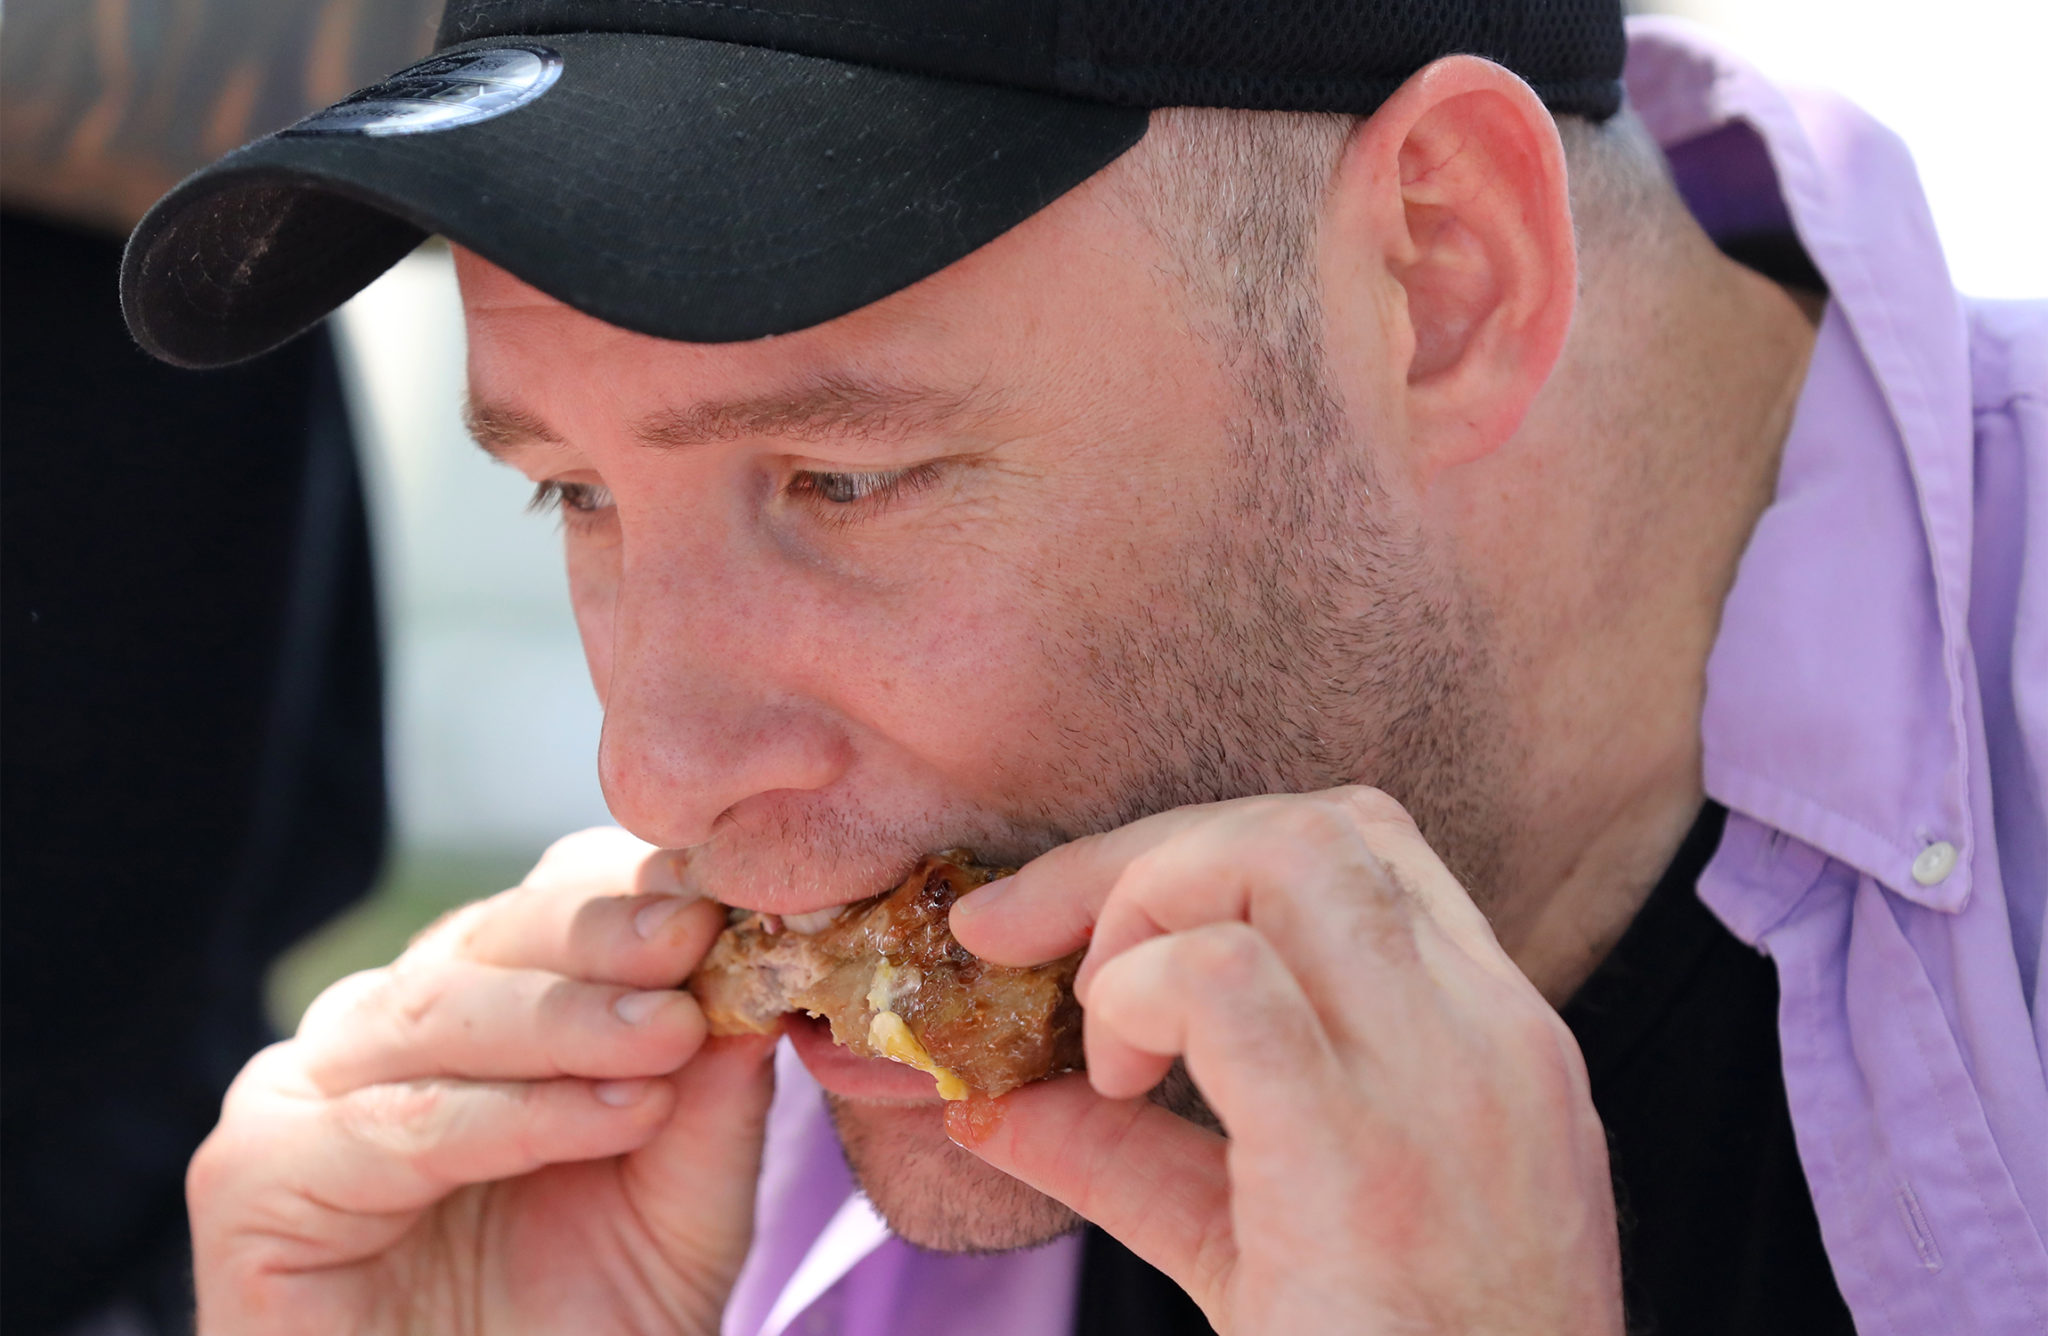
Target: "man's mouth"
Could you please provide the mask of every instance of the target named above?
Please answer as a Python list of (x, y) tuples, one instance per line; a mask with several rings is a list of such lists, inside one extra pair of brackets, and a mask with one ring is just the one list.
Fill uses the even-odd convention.
[(979, 863), (965, 849), (927, 855), (898, 887), (853, 907), (808, 933), (775, 914), (741, 913), (719, 938), (688, 982), (714, 1034), (787, 1032), (805, 1064), (826, 1089), (849, 1098), (966, 1100), (976, 1093), (997, 1097), (1020, 1085), (1081, 1065), (1080, 1017), (1071, 986), (1081, 953), (1035, 967), (1005, 967), (978, 960), (951, 937), (947, 915), (956, 898), (1009, 871)]
[(828, 1021), (797, 1012), (786, 1018), (784, 1032), (798, 1056), (820, 1086), (832, 1094), (848, 1099), (941, 1104), (932, 1077), (916, 1068), (884, 1058), (866, 1058), (834, 1043)]
[[(849, 1099), (902, 1101), (907, 1100), (922, 1104), (940, 1104), (931, 1076), (915, 1068), (882, 1057), (864, 1057), (834, 1042), (829, 1021), (820, 1016), (795, 1011), (785, 1017), (782, 1031), (815, 1080), (831, 1094)], [(734, 918), (749, 917), (771, 934), (787, 933), (811, 935), (830, 927), (855, 900), (802, 913), (744, 915), (735, 910)]]
[(812, 935), (829, 927), (849, 905), (859, 901), (850, 901), (802, 913), (782, 914), (746, 909), (736, 906), (728, 906), (729, 922), (735, 925), (745, 925), (757, 928), (771, 936), (787, 931), (802, 935)]

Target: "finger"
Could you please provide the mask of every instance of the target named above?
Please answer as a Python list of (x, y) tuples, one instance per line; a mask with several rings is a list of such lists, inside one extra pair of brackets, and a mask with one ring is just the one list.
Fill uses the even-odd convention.
[(475, 1083), (450, 1080), (413, 1081), (362, 1087), (338, 1099), (323, 1099), (310, 1090), (266, 1090), (233, 1101), (194, 1168), (193, 1196), (268, 1200), (280, 1214), (327, 1215), (328, 1224), (304, 1230), (307, 1237), (334, 1238), (333, 1215), (391, 1217), (426, 1208), (462, 1186), (515, 1178), (545, 1165), (618, 1156), (648, 1141), (670, 1109), (674, 1094), (661, 1079), (602, 1083), (567, 1079), (532, 1083)]
[(560, 838), (550, 845), (521, 883), (525, 886), (547, 889), (602, 884), (614, 890), (642, 893), (682, 894), (683, 851), (662, 849), (639, 839), (617, 826), (589, 828)]
[(1236, 803), (1183, 808), (1150, 816), (1103, 834), (1085, 837), (1055, 848), (1030, 861), (1013, 876), (983, 886), (962, 897), (952, 908), (950, 924), (957, 939), (971, 952), (1002, 965), (1030, 965), (1056, 959), (1088, 943), (1094, 931), (1098, 913), (1125, 867), (1136, 857)]
[[(1325, 991), (1343, 981), (1372, 977), (1368, 957), (1408, 957), (1407, 922), (1416, 909), (1362, 837), (1352, 812), (1329, 795), (1310, 795), (1219, 810), (1211, 820), (1182, 829), (1130, 860), (1100, 911), (1090, 950), (1076, 978), (1076, 993), (1086, 1004), (1096, 972), (1122, 952), (1152, 937), (1213, 923), (1246, 922), (1260, 929), (1299, 976)], [(1319, 997), (1328, 1010), (1342, 1009), (1337, 999)]]
[(1400, 887), (1461, 950), (1503, 978), (1522, 978), (1521, 973), (1500, 946), (1491, 924), (1470, 893), (1430, 845), (1406, 809), (1385, 792), (1365, 786), (1354, 786), (1332, 791), (1332, 797), (1353, 809), (1366, 842)]
[(675, 894), (634, 892), (631, 869), (618, 869), (604, 879), (578, 880), (560, 878), (523, 885), (468, 907), (421, 939), (407, 955), (419, 960), (462, 959), (514, 968), (534, 968), (583, 979), (647, 988), (674, 987), (693, 970), (725, 923), (724, 909), (712, 902)]
[(705, 1040), (706, 1022), (694, 999), (685, 991), (632, 989), (569, 979), (557, 974), (448, 960), (366, 972), (347, 978), (320, 996), (306, 1014), (298, 1035), (304, 1069), (321, 1090), (333, 1095), (365, 1085), (437, 1076), (482, 1080), (532, 1080), (566, 1076), (607, 1079), (667, 1074), (688, 1061)]
[(730, 1275), (741, 1264), (750, 1238), (767, 1112), (773, 1095), (774, 1036), (742, 1035), (710, 1039), (694, 1060), (666, 1081), (673, 1094), (673, 1111), (654, 1138), (624, 1162), (624, 1182), (640, 1218), (673, 1255), (694, 1256)]
[(1311, 979), (1369, 976), (1344, 964), (1357, 934), (1396, 956), (1408, 955), (1406, 920), (1417, 910), (1427, 914), (1462, 951), (1505, 979), (1515, 972), (1482, 914), (1397, 801), (1375, 788), (1349, 786), (1316, 794), (1254, 798), (1169, 812), (1050, 851), (1014, 877), (974, 892), (954, 907), (952, 926), (965, 947), (998, 963), (1026, 964), (1092, 943), (1076, 984), (1083, 999), (1100, 964), (1146, 936), (1233, 917), (1256, 922)]
[(1185, 1058), (1190, 1076), (1232, 1137), (1295, 1145), (1339, 1084), (1339, 1061), (1304, 990), (1265, 939), (1247, 925), (1229, 922), (1155, 938), (1117, 957), (1102, 969), (1084, 1019), (1089, 1081), (1107, 1098), (1128, 1098), (1156, 1085), (1175, 1056)]
[[(596, 894), (694, 897), (682, 889), (679, 851), (663, 851), (615, 827), (597, 827), (567, 835), (550, 845), (517, 888), (447, 913), (415, 937), (414, 948), (442, 951), (463, 942), (479, 913), (495, 901), (542, 898), (515, 894), (528, 890), (575, 901)], [(540, 963), (502, 960), (498, 963)]]
[[(959, 1144), (994, 1167), (1061, 1202), (1105, 1230), (1188, 1292), (1215, 1324), (1221, 1315), (1218, 1299), (1236, 1253), (1231, 1224), (1226, 1140), (1143, 1100), (1107, 1100), (1079, 1074), (1021, 1088), (1000, 1100), (1001, 1118), (987, 1133), (955, 1135)], [(949, 1109), (949, 1132), (956, 1126)]]
[(1091, 941), (1101, 946), (1109, 905), (1128, 896), (1127, 882), (1156, 889), (1115, 949), (1157, 932), (1230, 918), (1248, 919), (1250, 901), (1258, 891), (1298, 892), (1306, 881), (1325, 887), (1344, 881), (1395, 891), (1361, 834), (1359, 808), (1347, 789), (1314, 794), (1263, 796), (1160, 813), (1116, 830), (1058, 847), (1027, 864), (1017, 875), (976, 890), (955, 904), (951, 926), (964, 947), (1000, 964), (1025, 965), (1055, 958)]

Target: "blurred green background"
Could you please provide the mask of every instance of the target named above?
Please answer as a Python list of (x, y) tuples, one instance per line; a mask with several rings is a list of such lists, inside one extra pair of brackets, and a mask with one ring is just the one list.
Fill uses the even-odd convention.
[(518, 883), (539, 856), (542, 844), (527, 851), (508, 849), (474, 850), (401, 849), (393, 856), (373, 896), (301, 942), (275, 964), (268, 980), (267, 1002), (271, 1020), (281, 1034), (291, 1034), (307, 1005), (329, 983), (350, 973), (390, 962), (418, 931), (454, 907)]

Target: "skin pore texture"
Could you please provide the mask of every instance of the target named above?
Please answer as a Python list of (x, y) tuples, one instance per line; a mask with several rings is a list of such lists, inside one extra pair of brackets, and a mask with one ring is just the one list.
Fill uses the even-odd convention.
[[(680, 345), (632, 335), (578, 314), (471, 254), (457, 255), (470, 331), (472, 424), (479, 441), (560, 502), (577, 621), (606, 717), (600, 769), (614, 815), (641, 839), (680, 850), (684, 883), (730, 904), (793, 914), (870, 895), (927, 850), (963, 844), (1006, 863), (1177, 805), (1365, 782), (1399, 798), (1545, 997), (1562, 1002), (1616, 941), (1697, 813), (1703, 666), (1741, 549), (1770, 489), (1811, 343), (1810, 317), (1784, 291), (1721, 257), (1689, 219), (1636, 124), (1562, 129), (1475, 74), (1474, 90), (1367, 119), (1169, 111), (1127, 157), (993, 244), (893, 298), (818, 328), (745, 345)], [(937, 1103), (834, 1098), (832, 1111), (855, 1174), (899, 1235), (933, 1249), (988, 1250), (1035, 1244), (1074, 1226), (1072, 1213), (948, 1142)], [(1164, 1099), (1199, 1117), (1199, 1096), (1179, 1078)]]

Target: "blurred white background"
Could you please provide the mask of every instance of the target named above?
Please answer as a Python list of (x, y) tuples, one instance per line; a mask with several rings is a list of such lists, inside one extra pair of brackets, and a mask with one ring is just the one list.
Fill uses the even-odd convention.
[(335, 325), (364, 465), (383, 622), (392, 848), (382, 883), (372, 899), (303, 942), (277, 964), (269, 988), (272, 1020), (288, 1034), (311, 997), (336, 977), (390, 960), (415, 931), (447, 908), (514, 883), (546, 845), (559, 835), (608, 820), (594, 771), (600, 716), (571, 620), (555, 518), (526, 513), (532, 486), (471, 444), (461, 424), (465, 351), (460, 306), (448, 249), (436, 241), (415, 252), (342, 309)]
[(531, 844), (607, 818), (595, 779), (595, 744), (600, 717), (572, 625), (554, 517), (526, 513), (532, 485), (473, 446), (463, 430), (464, 342), (459, 301), (447, 248), (436, 243), (418, 251), (346, 306), (339, 317), (355, 415), (366, 453), (387, 635), (388, 729), (395, 836), (400, 846), (482, 851)]
[(1976, 296), (2048, 298), (2048, 99), (2048, 0), (1652, 0), (1633, 9), (1674, 14), (1700, 21), (1778, 82), (1826, 87), (1850, 98), (1902, 136), (1915, 156), (1957, 287)]
[[(593, 764), (600, 720), (568, 612), (554, 520), (523, 513), (530, 488), (468, 443), (460, 424), (463, 354), (460, 315), (446, 248), (427, 247), (350, 303), (339, 318), (367, 459), (386, 619), (395, 857), (381, 902), (332, 929), (287, 967), (277, 1007), (285, 1020), (322, 977), (387, 958), (422, 916), (511, 880), (553, 836), (606, 819)], [(1843, 91), (1900, 133), (1916, 154), (1958, 286), (1974, 295), (2048, 297), (2048, 121), (2042, 84), (2048, 71), (2048, 0), (1950, 0), (1938, 6), (1897, 0), (1666, 0), (1639, 7), (1683, 14), (1711, 27), (1777, 79)]]

